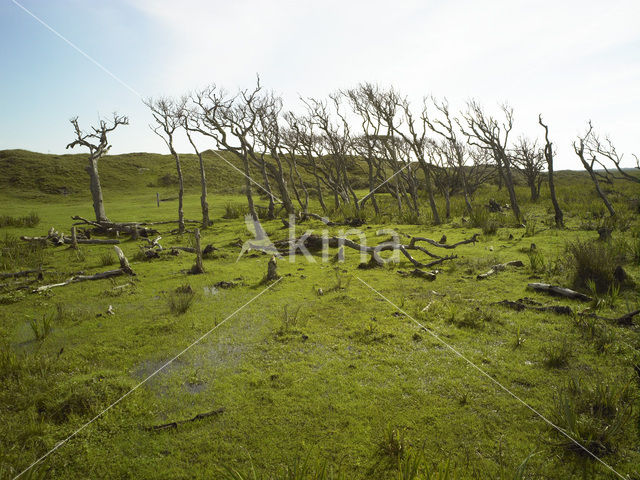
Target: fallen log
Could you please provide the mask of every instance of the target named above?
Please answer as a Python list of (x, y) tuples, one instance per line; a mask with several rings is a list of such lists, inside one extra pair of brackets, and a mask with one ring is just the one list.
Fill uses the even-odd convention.
[(524, 263), (518, 260), (516, 261), (512, 261), (500, 264), (493, 265), (489, 271), (483, 274), (479, 274), (476, 278), (479, 280), (485, 279), (501, 271), (504, 271), (507, 267), (511, 266), (516, 267), (523, 267)]
[(34, 274), (38, 274), (40, 277), (42, 274), (42, 269), (35, 269), (31, 270), (27, 270), (16, 272), (0, 272), (0, 278), (4, 279), (5, 278), (18, 278), (23, 277)]
[(111, 270), (90, 275), (76, 275), (61, 283), (45, 285), (39, 287), (33, 290), (33, 293), (37, 293), (49, 290), (53, 288), (64, 286), (85, 281), (90, 281), (111, 278), (127, 274), (135, 277), (135, 274), (131, 268), (127, 259), (122, 251), (119, 247), (114, 246), (120, 262), (120, 268), (116, 270)]
[(364, 225), (365, 222), (361, 219), (357, 218), (347, 218), (342, 222), (334, 222), (327, 218), (314, 213), (305, 212), (301, 212), (300, 215), (301, 221), (309, 217), (320, 221), (328, 226), (343, 226), (358, 227)]
[(398, 270), (397, 273), (405, 277), (411, 276), (413, 277), (422, 278), (431, 281), (435, 280), (438, 273), (440, 273), (438, 270), (428, 271), (421, 270), (417, 268), (409, 272)]
[[(60, 246), (66, 244), (74, 246), (74, 236), (68, 237), (63, 234), (58, 232), (52, 227), (46, 237), (42, 236), (38, 237), (22, 236), (19, 238), (24, 241), (45, 243), (50, 242), (56, 246)], [(115, 245), (120, 244), (120, 240), (116, 239), (101, 239), (79, 238), (75, 237), (75, 245)]]
[(633, 319), (636, 315), (640, 314), (640, 309), (632, 311), (619, 317), (615, 318), (602, 317), (594, 313), (579, 313), (580, 317), (594, 318), (605, 321), (617, 324), (623, 326), (633, 326)]
[[(453, 244), (447, 244), (443, 242), (438, 242), (434, 240), (428, 238), (422, 237), (410, 237), (410, 242), (409, 244), (412, 248), (416, 242), (426, 242), (438, 248), (453, 249), (461, 245), (472, 243), (475, 244), (478, 240), (478, 235), (476, 232), (471, 238), (460, 241)], [(446, 242), (446, 235), (442, 237)]]
[(144, 222), (95, 222), (79, 216), (72, 216), (71, 219), (77, 221), (73, 225), (75, 226), (84, 224), (93, 226), (96, 233), (109, 234), (125, 233), (135, 236), (139, 235), (145, 237), (151, 236), (158, 233), (155, 229), (143, 227)]
[(584, 301), (591, 301), (592, 298), (579, 292), (563, 287), (553, 285), (549, 284), (537, 283), (529, 283), (527, 287), (532, 290), (540, 292), (549, 294), (553, 296), (557, 296)]
[(562, 315), (573, 315), (573, 312), (571, 308), (567, 306), (555, 305), (546, 306), (532, 300), (524, 298), (516, 301), (503, 300), (498, 302), (494, 302), (490, 305), (500, 305), (518, 311), (522, 311), (526, 309), (544, 312), (550, 312)]
[(192, 418), (186, 420), (182, 420), (176, 421), (154, 426), (146, 427), (142, 427), (148, 431), (156, 431), (168, 429), (172, 428), (176, 428), (180, 425), (185, 423), (192, 422), (221, 414), (225, 411), (224, 406), (215, 410), (209, 412), (198, 414)]

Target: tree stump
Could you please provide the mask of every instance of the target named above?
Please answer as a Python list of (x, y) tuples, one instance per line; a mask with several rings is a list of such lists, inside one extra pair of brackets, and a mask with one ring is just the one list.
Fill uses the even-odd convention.
[(72, 241), (71, 248), (77, 250), (78, 248), (77, 230), (76, 226), (72, 226), (71, 231), (72, 237)]
[(266, 281), (271, 281), (276, 280), (280, 277), (279, 276), (277, 272), (277, 258), (274, 254), (269, 261), (268, 264), (268, 268), (266, 277)]
[(195, 239), (195, 243), (196, 263), (192, 268), (191, 273), (196, 274), (200, 274), (205, 272), (203, 264), (203, 256), (201, 248), (200, 235), (200, 231), (197, 227), (194, 233)]

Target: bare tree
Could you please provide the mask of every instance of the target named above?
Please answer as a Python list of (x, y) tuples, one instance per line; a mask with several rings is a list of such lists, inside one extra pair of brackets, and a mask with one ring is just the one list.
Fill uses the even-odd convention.
[(174, 147), (174, 138), (176, 130), (181, 126), (181, 120), (184, 114), (186, 98), (178, 101), (167, 98), (160, 98), (158, 99), (148, 99), (144, 101), (145, 105), (150, 109), (156, 125), (150, 125), (151, 130), (158, 135), (164, 142), (167, 146), (176, 163), (179, 190), (178, 195), (178, 232), (182, 234), (185, 230), (183, 206), (184, 184), (180, 157)]
[(577, 140), (573, 143), (574, 150), (586, 171), (588, 172), (594, 184), (596, 191), (605, 205), (611, 217), (614, 217), (616, 213), (614, 208), (600, 185), (598, 178), (598, 174), (595, 169), (595, 166), (600, 164), (597, 159), (599, 142), (593, 130), (591, 122), (589, 120), (587, 131), (583, 136), (579, 136)]
[(557, 228), (564, 228), (563, 213), (558, 202), (555, 189), (553, 159), (554, 161), (554, 156), (553, 145), (549, 138), (549, 131), (548, 126), (543, 123), (541, 113), (539, 116), (539, 124), (545, 129), (545, 146), (543, 150), (545, 160), (547, 165), (548, 175), (548, 181), (551, 199), (554, 208), (555, 216), (555, 223)]
[(198, 132), (198, 115), (192, 110), (190, 111), (185, 108), (182, 113), (181, 120), (181, 124), (184, 129), (189, 142), (192, 146), (198, 158), (199, 164), (201, 191), (202, 228), (206, 228), (212, 224), (209, 215), (209, 207), (207, 199), (207, 187), (205, 167), (202, 153), (198, 148), (192, 136), (193, 134)]
[[(640, 183), (640, 159), (635, 154), (636, 165), (634, 169), (638, 172), (634, 175), (625, 170), (621, 165), (623, 158), (623, 154), (618, 154), (614, 145), (611, 139), (607, 136), (602, 142), (596, 135), (592, 135), (590, 149), (598, 164), (603, 168), (607, 176), (614, 179), (630, 181), (636, 183)], [(618, 173), (610, 171), (612, 167), (612, 163)]]
[(78, 117), (74, 117), (70, 121), (74, 128), (76, 139), (72, 142), (68, 144), (66, 148), (73, 148), (76, 146), (83, 146), (89, 149), (88, 165), (85, 168), (90, 177), (90, 188), (92, 196), (94, 212), (98, 223), (109, 221), (106, 215), (104, 206), (102, 189), (101, 187), (98, 168), (98, 162), (108, 152), (111, 147), (108, 141), (108, 134), (113, 131), (120, 125), (129, 125), (128, 117), (124, 116), (120, 116), (114, 113), (111, 123), (100, 119), (98, 127), (91, 126), (91, 132), (83, 132), (79, 126)]
[[(431, 118), (428, 113), (427, 100), (424, 101), (423, 116), (423, 120), (430, 129), (432, 131), (441, 137), (448, 145), (440, 144), (443, 151), (447, 152), (446, 159), (447, 168), (453, 168), (462, 185), (462, 191), (464, 196), (466, 209), (470, 213), (472, 209), (470, 198), (470, 194), (467, 183), (467, 158), (468, 152), (463, 143), (458, 139), (458, 132), (454, 125), (454, 122), (450, 113), (448, 101), (446, 99), (439, 101), (431, 96), (431, 101), (438, 113), (437, 117)], [(449, 218), (450, 212), (448, 193), (446, 200), (447, 206), (447, 218)], [(446, 169), (443, 173), (447, 174)]]
[(508, 190), (512, 209), (517, 221), (521, 222), (522, 218), (517, 199), (511, 168), (511, 159), (509, 154), (508, 143), (509, 135), (513, 127), (513, 109), (506, 105), (502, 105), (501, 109), (504, 115), (504, 122), (500, 122), (492, 116), (487, 116), (480, 105), (476, 101), (472, 100), (467, 103), (467, 110), (462, 115), (465, 126), (459, 125), (468, 139), (468, 143), (491, 152), (499, 173)]
[(535, 202), (539, 198), (540, 190), (543, 180), (542, 172), (544, 167), (545, 161), (543, 154), (536, 141), (532, 141), (525, 137), (520, 137), (517, 143), (513, 149), (512, 161), (521, 173), (530, 189), (531, 201)]

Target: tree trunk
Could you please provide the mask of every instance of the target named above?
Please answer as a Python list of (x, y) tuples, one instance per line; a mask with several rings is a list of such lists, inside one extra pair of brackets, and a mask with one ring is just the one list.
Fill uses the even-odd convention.
[(89, 165), (85, 168), (90, 177), (90, 188), (92, 196), (94, 212), (98, 223), (109, 221), (106, 215), (104, 207), (103, 198), (98, 169), (98, 158), (89, 158)]
[(507, 159), (504, 159), (504, 163), (502, 167), (504, 174), (504, 178), (507, 189), (509, 194), (511, 205), (512, 210), (518, 222), (521, 222), (521, 213), (519, 208), (515, 191), (513, 179), (511, 174), (511, 170)]
[(564, 228), (563, 213), (559, 205), (556, 195), (554, 180), (553, 169), (553, 160), (547, 160), (548, 170), (548, 178), (550, 194), (555, 213), (555, 223), (557, 228)]
[(258, 217), (255, 210), (251, 188), (250, 172), (249, 167), (249, 162), (247, 157), (244, 154), (242, 157), (245, 173), (245, 181), (246, 197), (247, 197), (249, 213), (254, 221), (258, 222)]
[(425, 180), (426, 189), (428, 196), (429, 202), (433, 217), (433, 222), (437, 225), (441, 223), (441, 220), (438, 212), (437, 207), (434, 196), (431, 181), (429, 169), (425, 161), (422, 159), (420, 162), (424, 174)]
[(600, 197), (608, 210), (611, 217), (614, 217), (616, 213), (615, 210), (605, 194), (602, 190), (596, 175), (592, 168), (587, 169), (594, 184), (597, 192)]
[(178, 193), (178, 229), (179, 233), (184, 233), (185, 229), (184, 221), (183, 202), (184, 189), (183, 176), (182, 172), (180, 158), (178, 154), (170, 143), (170, 151), (175, 160), (178, 179), (179, 192)]
[(203, 159), (201, 154), (198, 150), (197, 154), (199, 158), (200, 175), (201, 187), (201, 196), (202, 222), (202, 227), (206, 228), (212, 224), (209, 215), (209, 208), (207, 200), (207, 188), (206, 177)]

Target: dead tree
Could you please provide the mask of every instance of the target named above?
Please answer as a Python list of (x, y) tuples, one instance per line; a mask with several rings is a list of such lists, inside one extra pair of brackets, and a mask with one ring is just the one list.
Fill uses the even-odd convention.
[(102, 190), (100, 182), (98, 167), (98, 163), (101, 158), (106, 155), (111, 147), (108, 141), (108, 134), (113, 131), (120, 125), (128, 125), (129, 121), (126, 116), (120, 116), (114, 113), (112, 121), (108, 122), (100, 119), (98, 127), (91, 126), (91, 132), (83, 132), (79, 126), (78, 117), (74, 117), (70, 121), (74, 128), (74, 132), (76, 136), (75, 140), (67, 145), (66, 148), (73, 148), (76, 146), (82, 146), (89, 149), (88, 164), (85, 169), (90, 177), (90, 190), (92, 195), (94, 212), (98, 223), (108, 221), (105, 211)]
[(585, 134), (577, 139), (573, 144), (574, 150), (586, 171), (588, 172), (594, 184), (597, 193), (605, 205), (611, 217), (614, 217), (616, 213), (614, 208), (600, 185), (597, 172), (595, 170), (595, 165), (598, 164), (596, 155), (598, 142), (593, 131), (593, 126), (589, 120), (587, 130)]
[[(454, 127), (454, 122), (450, 113), (448, 101), (446, 99), (439, 101), (431, 96), (431, 102), (438, 113), (436, 117), (432, 117), (428, 114), (427, 101), (425, 98), (422, 115), (423, 120), (430, 130), (440, 136), (447, 144), (441, 144), (441, 150), (446, 153), (445, 158), (446, 168), (450, 168), (454, 170), (461, 184), (467, 212), (471, 213), (472, 209), (467, 178), (468, 171), (467, 162), (468, 151), (458, 137), (458, 130)], [(447, 219), (450, 216), (448, 192), (446, 197), (447, 205)]]
[(544, 167), (545, 160), (541, 150), (538, 148), (537, 141), (531, 141), (525, 137), (520, 137), (513, 150), (513, 154), (512, 158), (513, 164), (517, 167), (530, 189), (531, 201), (533, 202), (537, 201), (540, 195), (540, 190), (543, 180), (542, 171)]
[(459, 122), (460, 126), (467, 138), (469, 143), (490, 152), (496, 164), (500, 176), (507, 188), (513, 212), (518, 222), (522, 221), (521, 214), (518, 204), (511, 167), (511, 160), (508, 148), (509, 135), (513, 127), (513, 108), (503, 104), (501, 108), (504, 115), (504, 121), (501, 123), (492, 116), (487, 116), (479, 104), (473, 100), (468, 102), (466, 111), (462, 115), (464, 126)]
[(174, 147), (174, 137), (183, 116), (185, 104), (185, 98), (178, 101), (167, 98), (160, 98), (155, 100), (151, 99), (147, 99), (144, 103), (151, 111), (154, 119), (157, 125), (150, 125), (151, 130), (158, 135), (164, 142), (175, 160), (178, 179), (178, 232), (183, 234), (185, 230), (183, 206), (184, 184), (180, 157)]
[(551, 199), (554, 208), (555, 216), (555, 223), (557, 228), (564, 228), (563, 213), (558, 203), (555, 188), (553, 164), (554, 156), (553, 145), (549, 138), (549, 131), (548, 126), (543, 123), (541, 114), (539, 116), (539, 124), (545, 129), (545, 146), (543, 150), (545, 160), (547, 165), (548, 175), (548, 181)]
[[(623, 154), (618, 153), (611, 139), (607, 136), (603, 142), (595, 135), (593, 135), (590, 147), (591, 151), (597, 162), (604, 170), (607, 176), (613, 179), (629, 181), (635, 183), (640, 183), (640, 159), (635, 154), (636, 166), (633, 170), (637, 170), (636, 174), (631, 174), (620, 166), (623, 159)], [(616, 171), (611, 172), (612, 163)]]
[(196, 133), (198, 129), (192, 126), (191, 122), (197, 122), (197, 115), (193, 114), (185, 109), (181, 118), (181, 122), (187, 136), (189, 142), (192, 146), (198, 158), (199, 162), (200, 179), (201, 187), (201, 196), (202, 228), (206, 228), (214, 223), (210, 220), (209, 211), (209, 207), (207, 199), (207, 186), (205, 168), (202, 153), (198, 148), (193, 139), (192, 134)]

